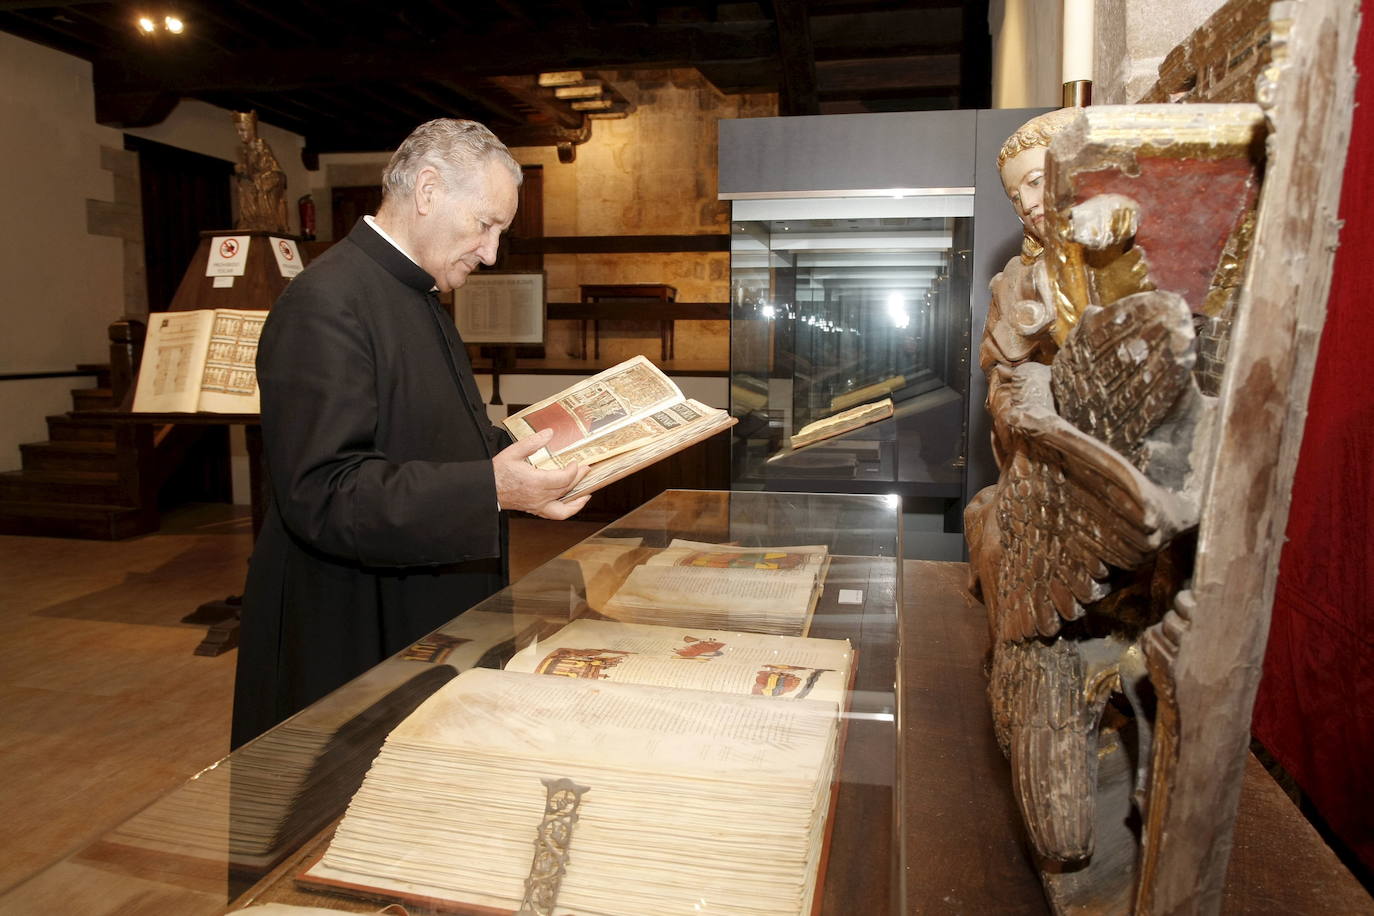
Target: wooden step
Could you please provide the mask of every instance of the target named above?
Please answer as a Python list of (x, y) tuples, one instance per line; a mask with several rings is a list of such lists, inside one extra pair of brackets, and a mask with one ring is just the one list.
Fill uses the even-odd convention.
[(68, 440), (20, 444), (23, 469), (27, 471), (95, 471), (117, 472), (116, 459), (116, 450), (114, 442)]
[(157, 513), (124, 506), (106, 505), (85, 505), (45, 502), (0, 501), (0, 534), (39, 537), (68, 537), (107, 540), (117, 540), (155, 531), (159, 524)]
[(55, 441), (89, 441), (114, 442), (114, 426), (111, 422), (92, 419), (77, 418), (64, 414), (62, 415), (51, 415), (46, 418), (50, 440)]
[(0, 472), (0, 501), (13, 502), (45, 502), (116, 506), (130, 504), (117, 474), (113, 472), (49, 471), (20, 471)]
[(107, 363), (81, 363), (76, 366), (77, 371), (91, 373), (95, 376), (97, 387), (105, 388), (109, 388), (111, 384), (111, 366)]
[(71, 389), (71, 394), (75, 410), (92, 410), (115, 407), (111, 388), (84, 388), (82, 389)]

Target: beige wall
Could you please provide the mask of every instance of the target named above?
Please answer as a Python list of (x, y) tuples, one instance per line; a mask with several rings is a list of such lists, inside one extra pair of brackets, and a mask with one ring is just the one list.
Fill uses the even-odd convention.
[(1062, 0), (992, 0), (989, 6), (989, 25), (993, 45), (992, 108), (1019, 108), (1059, 106), (1061, 97), (1061, 42)]
[[(0, 373), (72, 370), (80, 362), (102, 362), (107, 358), (106, 326), (123, 314), (121, 240), (87, 234), (87, 199), (112, 199), (112, 175), (101, 168), (101, 145), (123, 147), (119, 132), (94, 124), (91, 66), (86, 62), (0, 32), (0, 200), (5, 201), (6, 215), (0, 224), (0, 308), (6, 331), (0, 335)], [(0, 382), (0, 470), (19, 468), (19, 442), (47, 438), (42, 417), (72, 408), (66, 389), (90, 384), (82, 379)]]
[[(595, 121), (591, 140), (578, 147), (575, 163), (560, 164), (552, 147), (513, 149), (519, 162), (544, 165), (544, 231), (551, 236), (710, 234), (728, 232), (729, 206), (716, 198), (718, 119), (776, 115), (776, 95), (722, 95), (692, 69), (604, 73), (636, 109), (627, 119)], [(560, 255), (545, 257), (549, 301), (578, 301), (580, 284), (619, 283), (664, 283), (676, 288), (679, 302), (723, 302), (729, 299), (729, 254)], [(724, 360), (729, 352), (727, 322), (680, 322), (676, 334), (676, 358)], [(621, 359), (642, 352), (656, 359), (660, 350), (656, 325), (602, 322), (602, 358)], [(573, 323), (549, 328), (549, 356), (570, 355), (575, 350)]]

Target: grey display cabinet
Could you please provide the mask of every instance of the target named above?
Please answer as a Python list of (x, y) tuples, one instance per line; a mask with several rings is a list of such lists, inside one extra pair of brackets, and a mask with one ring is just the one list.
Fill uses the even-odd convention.
[[(740, 420), (732, 439), (732, 487), (743, 489), (898, 494), (908, 520), (908, 557), (955, 560), (962, 554), (961, 509), (976, 491), (996, 479), (984, 406), (987, 385), (977, 364), (977, 346), (987, 314), (989, 281), (1019, 249), (1021, 230), (996, 174), (996, 154), (1007, 136), (1040, 110), (947, 111), (728, 120), (720, 124), (719, 196), (732, 205), (731, 326), (731, 410)], [(791, 435), (808, 423), (887, 395), (895, 404), (892, 418), (798, 450), (790, 449)]]

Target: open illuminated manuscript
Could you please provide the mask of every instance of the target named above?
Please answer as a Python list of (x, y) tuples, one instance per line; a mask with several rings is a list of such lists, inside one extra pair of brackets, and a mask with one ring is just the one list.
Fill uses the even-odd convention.
[(996, 734), (1010, 761), (1013, 787), (1052, 907), (1061, 912), (1126, 913), (1217, 912), (1228, 854), (1301, 420), (1325, 299), (1341, 163), (1315, 163), (1313, 150), (1344, 150), (1351, 76), (1333, 4), (1314, 3), (1290, 19), (1295, 4), (1275, 7), (1274, 59), (1258, 91), (1266, 105), (1144, 105), (1062, 110), (1035, 118), (1007, 140), (999, 159), (1004, 186), (1027, 231), (1024, 249), (993, 282), (993, 301), (980, 349), (1000, 477), (965, 510), (972, 589), (987, 607), (992, 647), (989, 693)]
[(390, 734), (323, 856), (298, 879), (304, 888), (417, 905), (439, 912), (514, 911), (544, 914), (743, 913), (808, 915), (816, 892), (839, 739), (839, 713), (853, 655), (845, 640), (808, 639), (576, 619), (553, 637), (529, 645), (501, 671), (473, 668), (439, 690)]
[(738, 421), (726, 412), (686, 397), (672, 380), (643, 356), (637, 356), (579, 382), (506, 418), (502, 424), (517, 441), (552, 428), (550, 441), (527, 459), (532, 465), (545, 469), (562, 468), (574, 463), (590, 468), (586, 476), (559, 499), (569, 501), (590, 493), (734, 425)]

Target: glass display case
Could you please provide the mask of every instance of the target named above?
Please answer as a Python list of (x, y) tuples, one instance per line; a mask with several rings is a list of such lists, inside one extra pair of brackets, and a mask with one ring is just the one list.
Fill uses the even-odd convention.
[[(197, 775), (187, 783), (0, 898), (0, 911), (209, 914), (270, 902), (374, 913), (387, 900), (402, 901), (410, 914), (521, 911), (526, 876), (550, 871), (535, 850), (561, 843), (563, 896), (579, 894), (592, 870), (617, 863), (634, 881), (592, 880), (607, 899), (596, 911), (638, 913), (655, 893), (653, 912), (730, 913), (780, 883), (796, 887), (797, 913), (888, 913), (900, 896), (896, 755), (897, 607), (901, 590), (901, 524), (897, 499), (878, 495), (668, 491)], [(478, 871), (498, 887), (432, 889), (449, 880), (445, 865), (429, 884), (401, 868), (390, 884), (339, 880), (329, 853), (351, 829), (383, 870), (424, 861), (438, 837), (456, 862), (483, 861)], [(660, 636), (671, 641), (666, 678), (622, 696), (614, 683)], [(741, 784), (771, 794), (809, 784), (809, 814), (783, 830), (770, 827), (782, 807), (739, 796)], [(559, 821), (554, 776), (589, 782), (578, 817)], [(408, 756), (465, 717), (478, 724), (471, 740), (444, 745), (421, 765)], [(682, 588), (687, 598), (634, 604), (635, 584), (648, 576), (664, 594)], [(713, 857), (732, 863), (736, 877), (694, 879), (691, 863)], [(495, 789), (530, 768), (549, 777), (548, 788)], [(791, 719), (804, 723), (818, 764), (789, 744)], [(604, 823), (621, 796), (634, 798), (639, 821)], [(633, 708), (625, 722), (593, 711), (610, 701)], [(498, 715), (497, 695), (533, 698)], [(626, 746), (627, 730), (649, 728), (652, 739)], [(550, 912), (586, 912), (592, 906), (565, 901)], [(463, 791), (478, 795), (470, 812), (455, 806)], [(738, 697), (718, 693), (739, 673)], [(823, 665), (799, 645), (841, 660)], [(791, 852), (760, 854), (774, 838)], [(714, 671), (700, 684), (679, 680)], [(777, 877), (756, 882), (767, 866)]]
[[(967, 438), (973, 197), (971, 193), (915, 196), (752, 199), (733, 201), (731, 277), (731, 410), (740, 419), (733, 438), (732, 481), (736, 488), (900, 494), (910, 506), (921, 500), (957, 500), (962, 496)], [(892, 401), (891, 415), (802, 447), (797, 434), (809, 425), (885, 399)]]

